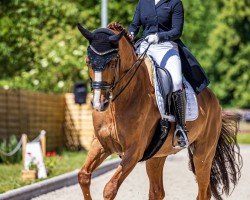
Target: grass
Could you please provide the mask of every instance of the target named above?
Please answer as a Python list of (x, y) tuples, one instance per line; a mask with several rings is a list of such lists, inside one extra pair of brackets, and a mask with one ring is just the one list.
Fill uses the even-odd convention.
[[(24, 181), (21, 179), (22, 163), (18, 164), (9, 165), (5, 164), (0, 164), (0, 194), (10, 190), (14, 189), (37, 182), (42, 180), (30, 181)], [(86, 152), (71, 152), (65, 151), (59, 156), (53, 157), (50, 157), (56, 161), (53, 164), (53, 168), (50, 173), (48, 177), (49, 178), (69, 172), (79, 168), (82, 166), (86, 157)]]
[(239, 144), (250, 144), (250, 133), (240, 133), (237, 138)]

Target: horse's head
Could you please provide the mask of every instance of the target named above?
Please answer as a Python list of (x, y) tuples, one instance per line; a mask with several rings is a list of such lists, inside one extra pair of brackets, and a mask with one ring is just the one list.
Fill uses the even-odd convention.
[(112, 97), (112, 89), (118, 77), (119, 69), (119, 62), (120, 60), (118, 50), (119, 52), (119, 41), (122, 37), (126, 31), (121, 32), (117, 35), (109, 29), (103, 28), (98, 29), (93, 32), (91, 32), (84, 28), (78, 23), (78, 28), (84, 37), (89, 41), (89, 45), (87, 49), (87, 55), (86, 62), (89, 69), (89, 74), (91, 81), (91, 86), (93, 90), (94, 95), (92, 103), (94, 109), (98, 111), (104, 111), (108, 108), (110, 101)]

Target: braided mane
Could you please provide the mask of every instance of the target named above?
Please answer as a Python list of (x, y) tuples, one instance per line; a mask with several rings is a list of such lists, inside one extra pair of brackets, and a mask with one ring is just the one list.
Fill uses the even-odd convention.
[(108, 24), (107, 28), (108, 28), (112, 30), (121, 32), (121, 31), (125, 30), (125, 32), (124, 36), (132, 46), (133, 44), (133, 42), (129, 36), (129, 34), (128, 32), (120, 23), (116, 22), (110, 22), (112, 23)]

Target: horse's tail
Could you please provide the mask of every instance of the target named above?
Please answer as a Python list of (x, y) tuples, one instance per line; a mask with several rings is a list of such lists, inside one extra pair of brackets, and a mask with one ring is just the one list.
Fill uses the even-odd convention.
[[(221, 194), (226, 194), (226, 196), (230, 195), (231, 187), (235, 188), (241, 176), (241, 169), (243, 164), (239, 146), (237, 142), (237, 137), (240, 117), (237, 115), (229, 115), (223, 113), (222, 120), (222, 126), (221, 131), (212, 165), (210, 179), (210, 185), (212, 194), (216, 200), (222, 200)], [(190, 166), (193, 172), (195, 173), (191, 150), (189, 149), (190, 162)]]

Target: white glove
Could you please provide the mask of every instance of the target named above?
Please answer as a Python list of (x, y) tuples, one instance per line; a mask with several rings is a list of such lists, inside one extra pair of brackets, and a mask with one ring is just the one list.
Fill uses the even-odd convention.
[(150, 35), (145, 38), (146, 41), (151, 44), (157, 44), (159, 42), (159, 38), (157, 34), (152, 34), (154, 35)]

